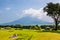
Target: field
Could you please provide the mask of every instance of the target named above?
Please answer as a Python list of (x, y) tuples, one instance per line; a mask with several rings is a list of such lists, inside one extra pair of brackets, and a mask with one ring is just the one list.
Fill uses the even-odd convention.
[[(0, 40), (60, 40), (60, 33), (58, 32), (44, 32), (37, 30), (31, 30), (27, 29), (19, 30), (8, 30), (2, 29), (4, 30), (0, 30)], [(17, 34), (17, 37), (13, 38), (13, 36), (12, 38), (13, 34)]]

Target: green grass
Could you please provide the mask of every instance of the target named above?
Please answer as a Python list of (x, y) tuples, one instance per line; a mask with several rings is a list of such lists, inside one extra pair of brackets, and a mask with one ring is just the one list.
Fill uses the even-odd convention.
[[(58, 32), (43, 32), (36, 30), (31, 30), (25, 29), (23, 30), (0, 30), (0, 40), (60, 40), (60, 31)], [(13, 39), (14, 38), (8, 38), (14, 34), (17, 34), (18, 35), (17, 38)]]

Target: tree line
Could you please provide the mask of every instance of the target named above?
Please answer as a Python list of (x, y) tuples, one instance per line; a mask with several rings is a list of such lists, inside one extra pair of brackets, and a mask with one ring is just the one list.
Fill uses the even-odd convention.
[[(46, 27), (50, 27), (50, 29), (54, 28), (56, 26), (54, 25), (24, 25), (17, 24), (13, 25), (0, 25), (0, 28), (10, 28), (8, 27), (12, 28), (16, 28), (25, 29), (35, 29), (36, 30), (45, 29)], [(57, 29), (60, 30), (60, 25), (58, 25)]]

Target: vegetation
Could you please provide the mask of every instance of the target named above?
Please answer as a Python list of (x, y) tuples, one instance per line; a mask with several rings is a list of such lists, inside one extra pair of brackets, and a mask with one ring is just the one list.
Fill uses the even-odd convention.
[(58, 20), (60, 16), (60, 4), (59, 3), (55, 3), (55, 4), (51, 2), (52, 3), (48, 3), (46, 7), (44, 7), (44, 12), (47, 12), (47, 15), (51, 17), (51, 19), (52, 17), (55, 23), (56, 27), (54, 27), (55, 31), (57, 31), (57, 27), (59, 23)]
[[(25, 25), (26, 26), (17, 24), (15, 25), (0, 25), (0, 40), (46, 40), (44, 39), (49, 40), (60, 40), (59, 36), (60, 38), (60, 34), (57, 33), (60, 33), (60, 24), (58, 27), (58, 31), (54, 31), (50, 30), (54, 27), (56, 26), (54, 25), (39, 25), (41, 26), (37, 25), (27, 25), (29, 26)], [(51, 27), (49, 29), (46, 27)], [(47, 28), (47, 29), (46, 30), (46, 28)]]
[[(11, 30), (1, 29), (0, 30), (0, 40), (46, 40), (44, 39), (49, 40), (60, 40), (60, 31), (56, 31), (58, 32), (55, 31), (50, 31), (52, 32), (43, 31), (42, 28), (40, 32), (40, 30), (33, 30), (27, 29), (19, 30), (15, 30), (15, 28), (11, 28)], [(17, 36), (15, 37), (12, 35), (17, 34)]]
[[(16, 24), (14, 25), (0, 25), (0, 30), (1, 28), (8, 29), (15, 28), (15, 30), (16, 30), (20, 29), (18, 30), (27, 29), (31, 29), (36, 30), (45, 29), (46, 27), (50, 27), (50, 29), (52, 29), (56, 26), (54, 25), (24, 25)], [(60, 25), (58, 25), (57, 29), (60, 30)]]

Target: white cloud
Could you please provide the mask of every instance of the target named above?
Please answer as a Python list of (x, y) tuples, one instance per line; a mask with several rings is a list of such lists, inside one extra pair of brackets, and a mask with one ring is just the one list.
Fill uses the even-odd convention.
[(56, 3), (60, 3), (60, 0), (43, 0), (47, 2), (47, 3), (51, 2)]
[(10, 10), (12, 8), (7, 7), (6, 10)]
[(25, 10), (22, 12), (26, 15), (30, 15), (28, 16), (35, 18), (48, 22), (53, 22), (52, 18), (51, 18), (45, 14), (48, 14), (45, 12), (46, 13), (43, 12), (43, 8), (41, 8), (37, 10), (37, 9), (30, 8)]
[(20, 18), (20, 19), (24, 17), (25, 15), (26, 14), (21, 14), (17, 13), (16, 16)]
[(60, 0), (55, 0), (52, 2), (56, 3), (60, 3)]

